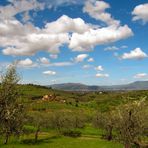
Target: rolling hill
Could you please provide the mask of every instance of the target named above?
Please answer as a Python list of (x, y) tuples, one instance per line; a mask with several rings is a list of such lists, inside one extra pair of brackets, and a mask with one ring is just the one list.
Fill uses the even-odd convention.
[(79, 83), (70, 83), (56, 84), (51, 85), (47, 86), (50, 87), (54, 89), (69, 91), (109, 91), (124, 90), (148, 90), (148, 81), (138, 81), (131, 83), (122, 85), (118, 85), (104, 86), (100, 86), (92, 85), (92, 86)]

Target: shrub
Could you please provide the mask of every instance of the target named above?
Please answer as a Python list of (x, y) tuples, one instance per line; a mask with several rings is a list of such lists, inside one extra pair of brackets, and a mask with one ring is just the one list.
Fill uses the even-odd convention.
[(61, 132), (66, 129), (69, 130), (73, 129), (82, 128), (85, 126), (85, 120), (84, 115), (79, 113), (65, 112), (57, 112), (53, 113), (53, 114), (50, 119), (51, 124), (51, 128), (53, 128), (57, 129), (59, 133), (63, 133)]
[(62, 134), (65, 136), (74, 137), (80, 137), (81, 136), (81, 132), (77, 130), (65, 130), (63, 132), (62, 130)]

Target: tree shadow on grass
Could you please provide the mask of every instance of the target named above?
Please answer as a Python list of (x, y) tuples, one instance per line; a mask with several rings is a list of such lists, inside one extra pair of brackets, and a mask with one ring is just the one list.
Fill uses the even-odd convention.
[(25, 139), (21, 141), (21, 144), (30, 145), (38, 145), (44, 143), (52, 143), (52, 140), (57, 139), (61, 138), (59, 137), (61, 136), (51, 136), (53, 137), (43, 138), (45, 139), (40, 139), (37, 141), (36, 141), (33, 139)]

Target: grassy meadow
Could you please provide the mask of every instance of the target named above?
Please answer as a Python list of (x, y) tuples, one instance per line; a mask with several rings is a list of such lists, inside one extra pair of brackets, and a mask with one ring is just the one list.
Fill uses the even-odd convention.
[[(109, 141), (102, 137), (102, 135), (105, 135), (105, 131), (100, 128), (95, 128), (92, 123), (93, 118), (97, 112), (105, 113), (110, 111), (124, 104), (145, 98), (147, 103), (148, 91), (139, 91), (117, 92), (105, 92), (101, 93), (97, 92), (67, 92), (44, 87), (35, 85), (19, 85), (18, 87), (20, 91), (20, 95), (22, 102), (26, 105), (26, 114), (39, 113), (43, 116), (46, 115), (53, 115), (58, 112), (58, 117), (65, 115), (61, 112), (68, 113), (71, 117), (75, 115), (82, 114), (85, 119), (85, 123), (83, 127), (74, 129), (81, 133), (81, 136), (75, 137), (62, 135), (56, 128), (52, 128), (52, 126), (48, 126), (40, 127), (40, 130), (38, 134), (38, 140), (36, 143), (34, 140), (36, 129), (36, 124), (30, 124), (26, 123), (24, 127), (27, 133), (23, 133), (20, 137), (11, 136), (7, 145), (2, 144), (3, 142), (3, 137), (0, 138), (0, 147), (5, 148), (39, 148), (43, 147), (50, 148), (105, 148), (124, 148), (123, 144), (119, 142), (116, 132), (112, 133), (115, 137), (113, 140)], [(51, 94), (56, 96), (54, 100), (50, 101), (42, 101), (42, 97), (47, 94)], [(40, 122), (39, 116), (35, 122)], [(64, 99), (64, 102), (60, 101)]]

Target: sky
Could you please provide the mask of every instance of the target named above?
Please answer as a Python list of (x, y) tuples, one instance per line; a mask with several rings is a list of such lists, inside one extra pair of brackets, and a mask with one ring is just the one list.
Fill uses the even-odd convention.
[(148, 80), (148, 0), (124, 0), (120, 1), (116, 0), (40, 0), (0, 0), (0, 73), (2, 74), (11, 63), (16, 63), (18, 72), (21, 77), (21, 83), (31, 83), (43, 85), (48, 85), (58, 83), (81, 83), (89, 85), (109, 85), (126, 84), (131, 82)]

